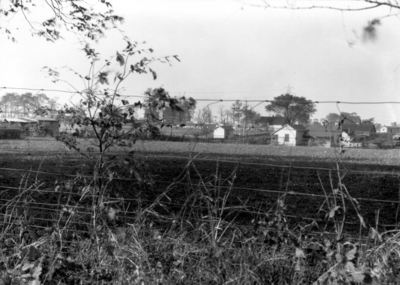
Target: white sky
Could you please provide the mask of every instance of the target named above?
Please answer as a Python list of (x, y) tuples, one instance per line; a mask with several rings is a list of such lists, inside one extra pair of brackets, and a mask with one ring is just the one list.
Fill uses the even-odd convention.
[[(286, 91), (289, 84), (292, 88), (292, 93), (311, 100), (356, 101), (400, 101), (399, 85), (400, 67), (400, 21), (397, 17), (385, 18), (379, 27), (377, 40), (371, 44), (360, 41), (362, 29), (368, 20), (388, 14), (390, 9), (379, 9), (362, 12), (342, 12), (327, 10), (306, 10), (298, 11), (255, 8), (238, 1), (228, 0), (112, 0), (115, 12), (125, 18), (125, 23), (121, 27), (132, 40), (148, 42), (144, 47), (153, 48), (155, 56), (178, 55), (182, 62), (171, 65), (156, 63), (151, 67), (158, 73), (158, 79), (154, 81), (150, 75), (134, 75), (126, 82), (124, 94), (141, 95), (148, 88), (164, 87), (172, 95), (182, 95), (205, 99), (270, 100)], [(46, 89), (71, 89), (63, 83), (52, 84), (41, 70), (43, 66), (56, 67), (68, 66), (85, 74), (89, 67), (77, 38), (69, 34), (66, 39), (54, 44), (29, 35), (29, 25), (17, 16), (8, 23), (1, 20), (1, 25), (14, 29), (19, 43), (8, 41), (3, 33), (0, 37), (0, 86)], [(389, 124), (394, 121), (400, 122), (400, 105), (391, 104), (381, 105), (351, 105), (339, 104), (340, 111), (357, 113), (363, 118), (375, 117), (375, 121), (384, 124)], [(106, 60), (125, 46), (118, 31), (113, 31), (96, 46)], [(314, 118), (321, 118), (332, 112), (339, 112), (335, 104), (318, 104)], [(64, 77), (80, 90), (84, 88), (72, 73), (64, 72)], [(69, 95), (62, 93), (44, 92), (49, 95), (60, 97), (60, 101), (68, 101)], [(355, 5), (352, 1), (333, 1), (330, 5)], [(303, 1), (299, 5), (328, 3), (324, 1)], [(266, 116), (263, 103), (254, 109)], [(1, 90), (0, 95), (12, 91), (22, 94), (24, 90)], [(210, 106), (217, 116), (218, 103)], [(263, 1), (252, 1), (261, 5)], [(279, 1), (270, 1), (273, 5)], [(136, 97), (129, 101), (138, 101)], [(349, 42), (355, 43), (351, 48)], [(202, 102), (200, 106), (209, 104)]]

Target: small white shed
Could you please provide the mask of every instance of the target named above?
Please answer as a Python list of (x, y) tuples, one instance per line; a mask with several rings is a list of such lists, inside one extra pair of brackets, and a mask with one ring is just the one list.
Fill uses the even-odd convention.
[(380, 133), (387, 133), (388, 131), (388, 126), (382, 126), (379, 130)]
[(306, 144), (305, 143), (304, 135), (306, 131), (304, 125), (287, 124), (283, 126), (283, 127), (276, 131), (271, 134), (271, 136), (273, 136), (277, 137), (276, 141), (278, 145), (297, 146)]
[(384, 126), (380, 128), (380, 132), (383, 133), (391, 133), (393, 134), (400, 133), (400, 126)]
[(234, 130), (232, 126), (220, 126), (216, 128), (215, 128), (213, 133), (214, 137), (214, 139), (222, 139), (230, 137), (233, 133)]

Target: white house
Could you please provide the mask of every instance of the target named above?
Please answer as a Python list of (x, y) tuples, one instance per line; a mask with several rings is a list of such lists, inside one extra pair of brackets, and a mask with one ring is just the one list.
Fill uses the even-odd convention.
[(383, 126), (380, 128), (380, 132), (383, 133), (391, 133), (393, 134), (400, 133), (400, 126)]
[(306, 131), (306, 129), (303, 125), (287, 124), (283, 126), (283, 127), (276, 131), (270, 135), (276, 138), (275, 140), (279, 146), (280, 145), (295, 146), (304, 145), (305, 143), (304, 135)]
[(379, 130), (380, 133), (386, 133), (388, 128), (388, 126), (382, 126)]
[(215, 127), (213, 134), (215, 139), (222, 139), (227, 138), (232, 135), (234, 130), (232, 126), (220, 126), (216, 128)]

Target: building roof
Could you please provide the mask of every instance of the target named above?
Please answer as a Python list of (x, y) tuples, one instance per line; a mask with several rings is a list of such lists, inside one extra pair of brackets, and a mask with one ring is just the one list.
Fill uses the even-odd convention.
[(288, 126), (297, 131), (304, 131), (305, 133), (306, 129), (303, 125), (289, 124), (285, 124), (283, 127), (277, 130), (270, 134), (272, 135), (278, 132), (283, 129), (287, 126)]
[(327, 125), (328, 126), (318, 125), (311, 125), (306, 127), (307, 129), (307, 136), (312, 137), (324, 137), (336, 135), (338, 135), (342, 132), (339, 130), (338, 130), (337, 126)]
[(265, 131), (260, 131), (252, 129), (251, 130), (247, 130), (246, 133), (247, 136), (270, 136), (271, 134), (271, 132)]
[(35, 117), (34, 119), (38, 121), (42, 121), (55, 122), (60, 120), (54, 119), (56, 118), (42, 117)]
[(24, 117), (22, 118), (20, 118), (28, 122), (37, 122), (42, 121), (53, 122), (57, 122), (60, 121), (54, 118), (44, 117), (36, 117), (32, 118)]
[(375, 126), (372, 124), (343, 124), (341, 128), (343, 131), (348, 132), (362, 131), (365, 132), (376, 132)]
[(288, 119), (284, 117), (271, 117), (261, 116), (259, 122), (263, 124), (276, 125), (280, 125), (282, 126), (289, 123)]
[(219, 126), (214, 129), (222, 128), (226, 131), (233, 131), (234, 130), (232, 126), (230, 125), (221, 125), (223, 126)]
[(218, 126), (215, 124), (198, 124), (198, 126), (203, 127), (209, 129), (214, 129)]
[(323, 132), (337, 131), (338, 129), (338, 127), (334, 125), (324, 125), (316, 124), (313, 124), (306, 126), (306, 129), (310, 131), (325, 131)]
[(15, 123), (27, 123), (27, 121), (22, 119), (16, 118), (4, 118), (3, 120), (4, 122)]
[(30, 123), (38, 123), (38, 120), (32, 118), (22, 117), (24, 118), (20, 118), (23, 120)]
[(289, 126), (298, 131), (306, 131), (306, 129), (303, 125), (289, 124)]
[(316, 131), (310, 130), (308, 131), (307, 132), (307, 136), (310, 137), (332, 137), (340, 135), (340, 131), (336, 130), (329, 131), (331, 130), (323, 131)]

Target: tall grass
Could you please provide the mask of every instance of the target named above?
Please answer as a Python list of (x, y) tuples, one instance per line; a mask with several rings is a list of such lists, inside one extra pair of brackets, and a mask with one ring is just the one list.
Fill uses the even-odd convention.
[[(320, 230), (325, 226), (314, 222), (291, 223), (286, 214), (286, 193), (279, 196), (272, 208), (259, 207), (257, 213), (244, 214), (248, 208), (248, 200), (243, 200), (241, 206), (233, 205), (235, 181), (238, 174), (235, 170), (227, 176), (222, 176), (217, 166), (215, 173), (205, 177), (197, 168), (192, 159), (182, 171), (154, 200), (138, 203), (132, 208), (127, 206), (122, 197), (111, 191), (97, 192), (92, 180), (78, 176), (73, 179), (60, 181), (53, 187), (45, 189), (39, 182), (28, 185), (28, 177), (22, 178), (19, 189), (10, 189), (2, 194), (2, 223), (0, 237), (2, 248), (0, 259), (1, 283), (6, 284), (270, 284), (383, 284), (398, 282), (398, 266), (400, 259), (399, 233), (395, 231), (383, 233), (378, 231), (378, 225), (370, 229), (370, 235), (349, 237), (343, 234), (346, 208), (358, 207), (340, 180), (329, 189), (324, 189), (326, 199), (320, 208), (326, 212), (327, 222), (336, 224), (330, 232)], [(182, 202), (177, 203), (171, 198), (173, 191), (182, 191)], [(144, 193), (137, 193), (140, 200)], [(182, 181), (187, 182), (182, 189)]]

